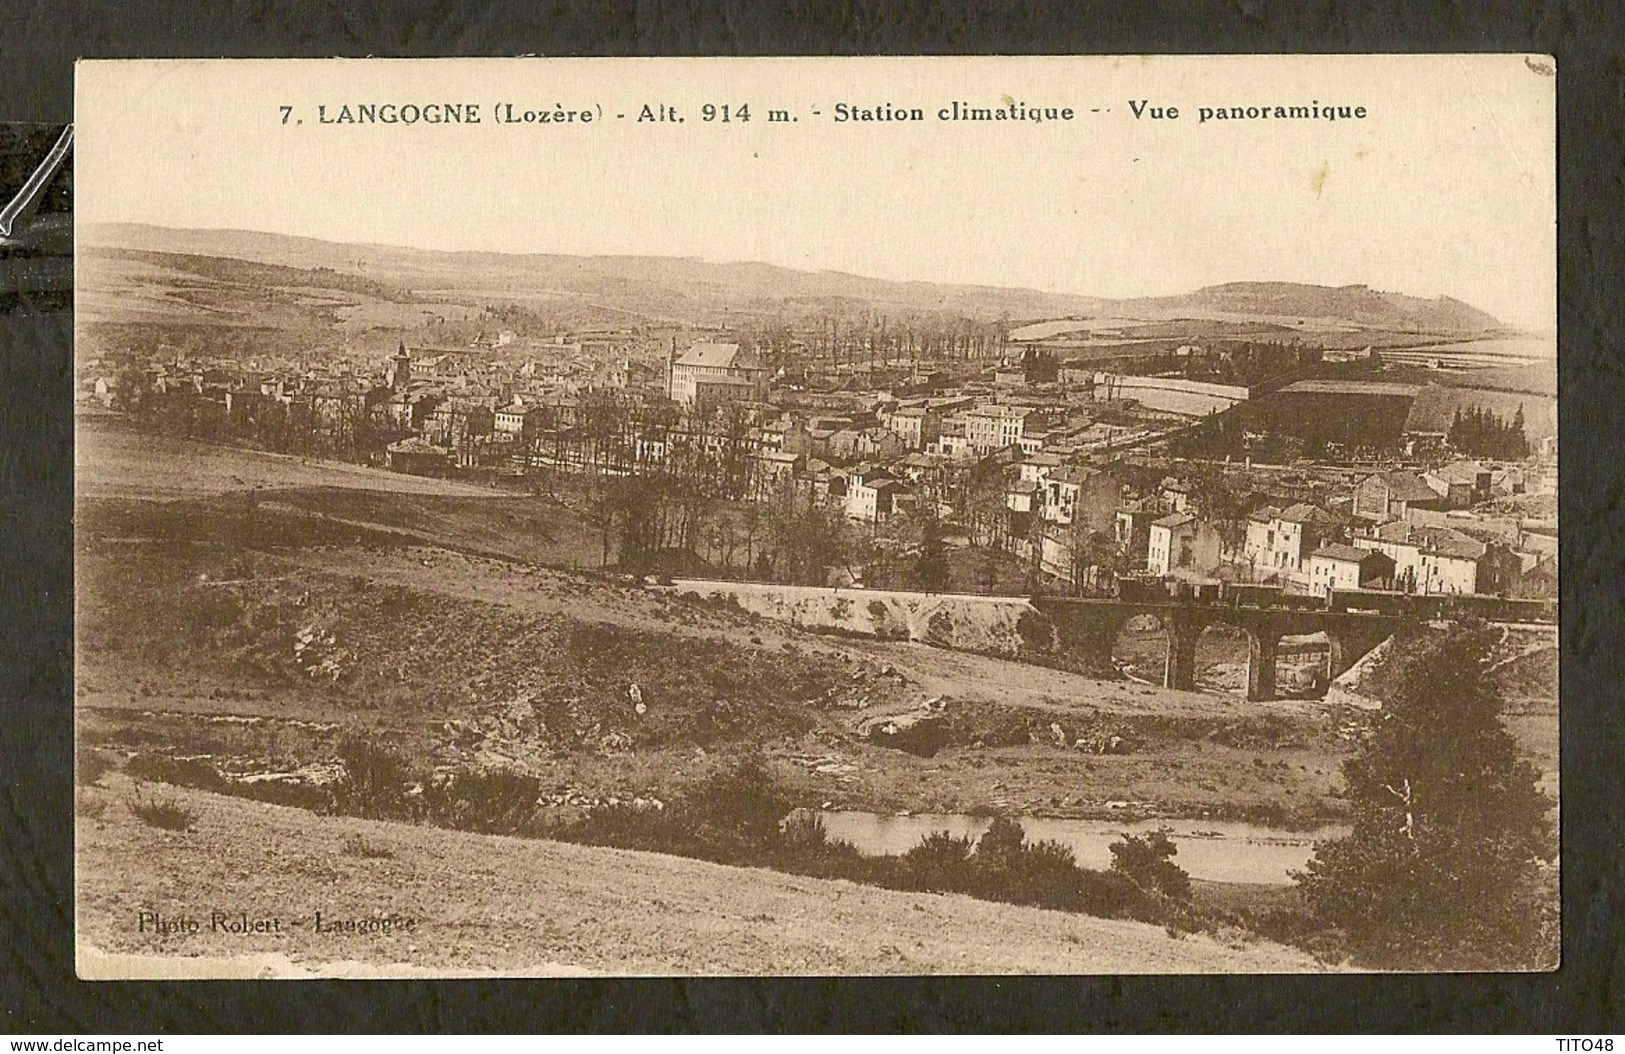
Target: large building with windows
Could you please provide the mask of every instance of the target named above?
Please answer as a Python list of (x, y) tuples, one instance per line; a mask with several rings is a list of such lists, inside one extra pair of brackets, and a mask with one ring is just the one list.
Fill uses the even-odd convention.
[(1018, 444), (1023, 436), (1026, 418), (1032, 412), (1030, 408), (1000, 405), (985, 405), (963, 414), (969, 446), (979, 454), (984, 454)]
[(699, 342), (692, 345), (683, 355), (670, 359), (668, 370), (668, 396), (683, 406), (761, 400), (766, 394), (766, 370), (755, 353), (736, 343)]

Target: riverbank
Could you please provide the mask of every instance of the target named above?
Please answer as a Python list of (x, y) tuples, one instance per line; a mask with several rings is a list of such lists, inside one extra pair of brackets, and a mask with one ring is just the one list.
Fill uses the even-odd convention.
[[(476, 834), (311, 813), (186, 789), (164, 791), (194, 817), (190, 830), (168, 831), (145, 826), (128, 809), (132, 787), (116, 777), (82, 792), (79, 832), (78, 929), (82, 976), (243, 976), (423, 976), (424, 971), (532, 976), (580, 972), (628, 975), (705, 974), (917, 974), (1305, 972), (1325, 969), (1305, 953), (1240, 934), (1171, 936), (1160, 926), (978, 901), (965, 896), (903, 892), (645, 853)], [(350, 934), (315, 933), (316, 912), (339, 919), (413, 919), (414, 926)], [(140, 926), (140, 912), (198, 918), (199, 932), (162, 934)], [(231, 919), (279, 920), (278, 932), (216, 933), (210, 923), (217, 910)]]

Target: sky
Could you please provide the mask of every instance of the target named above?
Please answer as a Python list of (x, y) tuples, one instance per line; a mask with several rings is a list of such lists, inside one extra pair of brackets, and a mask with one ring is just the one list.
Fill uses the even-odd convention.
[[(1550, 59), (1522, 55), (1201, 58), (277, 60), (81, 62), (77, 70), (76, 222), (243, 229), (423, 248), (554, 254), (690, 256), (900, 279), (1023, 287), (1104, 297), (1176, 294), (1227, 281), (1272, 280), (1348, 285), (1463, 300), (1513, 325), (1556, 331), (1555, 82)], [(477, 104), (481, 123), (351, 124), (334, 121), (345, 105)], [(1305, 106), (1364, 106), (1365, 118), (1201, 120), (1202, 108)], [(1072, 120), (971, 122), (938, 119), (954, 102), (973, 107), (1072, 108)], [(836, 122), (836, 106), (921, 108), (925, 121)], [(593, 122), (526, 122), (524, 114), (592, 111)], [(685, 119), (637, 121), (645, 105), (656, 118), (665, 106)], [(719, 120), (745, 104), (751, 120)], [(795, 121), (768, 121), (769, 109), (788, 111)]]

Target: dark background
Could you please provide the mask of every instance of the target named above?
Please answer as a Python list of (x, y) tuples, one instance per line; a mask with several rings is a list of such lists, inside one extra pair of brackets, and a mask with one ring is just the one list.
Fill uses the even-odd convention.
[(1620, 923), (1625, 767), (1621, 766), (1625, 566), (1625, 480), (1617, 459), (1622, 399), (1621, 183), (1625, 181), (1625, 14), (1617, 3), (1281, 2), (908, 3), (539, 3), (513, 9), (474, 0), (352, 5), (335, 1), (142, 4), (16, 0), (0, 5), (0, 121), (70, 121), (75, 57), (806, 54), (1484, 51), (1552, 52), (1559, 68), (1562, 803), (1564, 967), (1555, 974), (1518, 976), (526, 981), (79, 983), (72, 976), (72, 559), (71, 320), (64, 312), (7, 316), (0, 327), (0, 590), (7, 614), (0, 649), (0, 1032), (739, 1030), (1524, 1032), (1587, 1035), (1620, 1030), (1625, 999), (1625, 940)]
[[(57, 141), (63, 130), (62, 126), (45, 124), (0, 124), (0, 201), (9, 201), (30, 177)], [(63, 213), (72, 211), (72, 178), (73, 162), (71, 152), (48, 184), (37, 214)], [(0, 110), (0, 120), (6, 119)]]

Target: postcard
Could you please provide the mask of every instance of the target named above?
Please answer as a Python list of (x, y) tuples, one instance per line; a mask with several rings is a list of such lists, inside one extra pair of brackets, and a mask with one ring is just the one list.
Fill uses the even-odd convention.
[(76, 940), (81, 978), (1208, 973), (1553, 970), (1558, 960), (1555, 62), (1545, 55), (1478, 55), (760, 59), (157, 60), (80, 62), (74, 127), (29, 141), (0, 235), (39, 230), (18, 259), (66, 261), (38, 206), (70, 167), (76, 362)]

